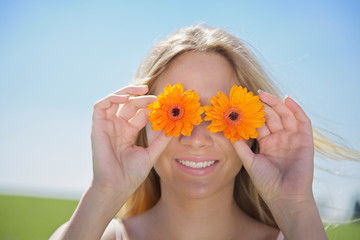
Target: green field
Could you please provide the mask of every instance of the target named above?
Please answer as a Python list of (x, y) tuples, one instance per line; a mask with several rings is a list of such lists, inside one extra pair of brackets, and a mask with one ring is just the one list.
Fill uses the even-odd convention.
[(329, 239), (332, 240), (360, 240), (360, 222), (355, 222), (357, 223), (346, 224), (345, 226), (345, 224), (338, 226), (329, 226), (327, 229), (327, 234)]
[[(55, 229), (70, 218), (78, 203), (78, 201), (28, 197), (0, 195), (0, 240), (35, 240), (48, 239)], [(360, 240), (360, 222), (336, 227), (329, 227), (327, 231), (330, 240)]]
[(0, 240), (35, 240), (48, 239), (51, 235), (59, 226), (70, 218), (78, 203), (78, 201), (65, 200), (41, 198), (13, 196), (0, 195)]

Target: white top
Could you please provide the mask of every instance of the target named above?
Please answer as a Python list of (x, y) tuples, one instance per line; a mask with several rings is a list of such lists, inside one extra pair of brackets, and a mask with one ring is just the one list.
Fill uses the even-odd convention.
[(121, 219), (113, 219), (112, 222), (113, 226), (114, 225), (116, 237), (116, 240), (127, 240), (129, 239), (123, 223)]

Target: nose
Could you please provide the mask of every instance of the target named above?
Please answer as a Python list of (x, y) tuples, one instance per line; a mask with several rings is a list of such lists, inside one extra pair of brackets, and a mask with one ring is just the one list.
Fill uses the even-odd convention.
[(212, 145), (212, 141), (213, 141), (210, 135), (210, 132), (206, 129), (209, 124), (209, 122), (202, 121), (199, 125), (197, 125), (193, 126), (193, 129), (190, 136), (181, 136), (180, 143), (186, 146), (194, 148), (202, 148), (207, 147)]

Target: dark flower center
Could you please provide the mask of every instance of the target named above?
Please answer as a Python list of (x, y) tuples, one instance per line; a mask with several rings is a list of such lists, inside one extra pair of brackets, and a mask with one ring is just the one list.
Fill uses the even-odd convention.
[(233, 121), (236, 121), (238, 119), (239, 115), (239, 114), (235, 112), (231, 112), (228, 117)]
[(227, 124), (234, 125), (238, 125), (242, 122), (243, 118), (243, 114), (241, 110), (239, 108), (235, 107), (231, 107), (227, 109), (224, 114), (224, 118)]
[(175, 118), (176, 117), (180, 114), (180, 110), (177, 108), (173, 108), (172, 110), (172, 114)]
[(170, 107), (167, 111), (168, 116), (170, 120), (174, 121), (182, 119), (182, 118), (184, 115), (184, 107), (180, 104), (174, 104), (170, 106)]

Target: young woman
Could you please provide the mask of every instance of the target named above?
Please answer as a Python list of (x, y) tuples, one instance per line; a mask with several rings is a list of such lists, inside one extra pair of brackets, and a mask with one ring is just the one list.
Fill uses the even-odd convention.
[[(277, 239), (327, 239), (316, 205), (312, 190), (314, 163), (314, 146), (325, 146), (323, 139), (312, 127), (309, 119), (300, 106), (290, 97), (281, 99), (265, 72), (250, 51), (240, 40), (220, 29), (199, 25), (179, 30), (165, 38), (154, 47), (138, 70), (133, 86), (128, 86), (107, 96), (94, 105), (92, 133), (93, 163), (94, 174), (92, 183), (82, 198), (70, 221), (60, 227), (53, 235), (51, 239), (202, 239)], [(148, 119), (149, 113), (148, 105), (158, 100), (156, 96), (163, 92), (168, 84), (173, 86), (179, 83), (187, 90), (192, 90), (199, 95), (200, 106), (212, 105), (211, 99), (220, 91), (228, 95), (234, 85), (245, 87), (259, 97), (264, 106), (266, 123), (257, 129), (258, 135), (256, 139), (230, 141), (222, 131), (214, 133), (208, 130), (210, 122), (204, 121), (194, 126), (190, 134), (181, 134), (177, 137), (165, 136), (164, 131), (153, 131)], [(117, 213), (119, 218), (113, 219)]]

